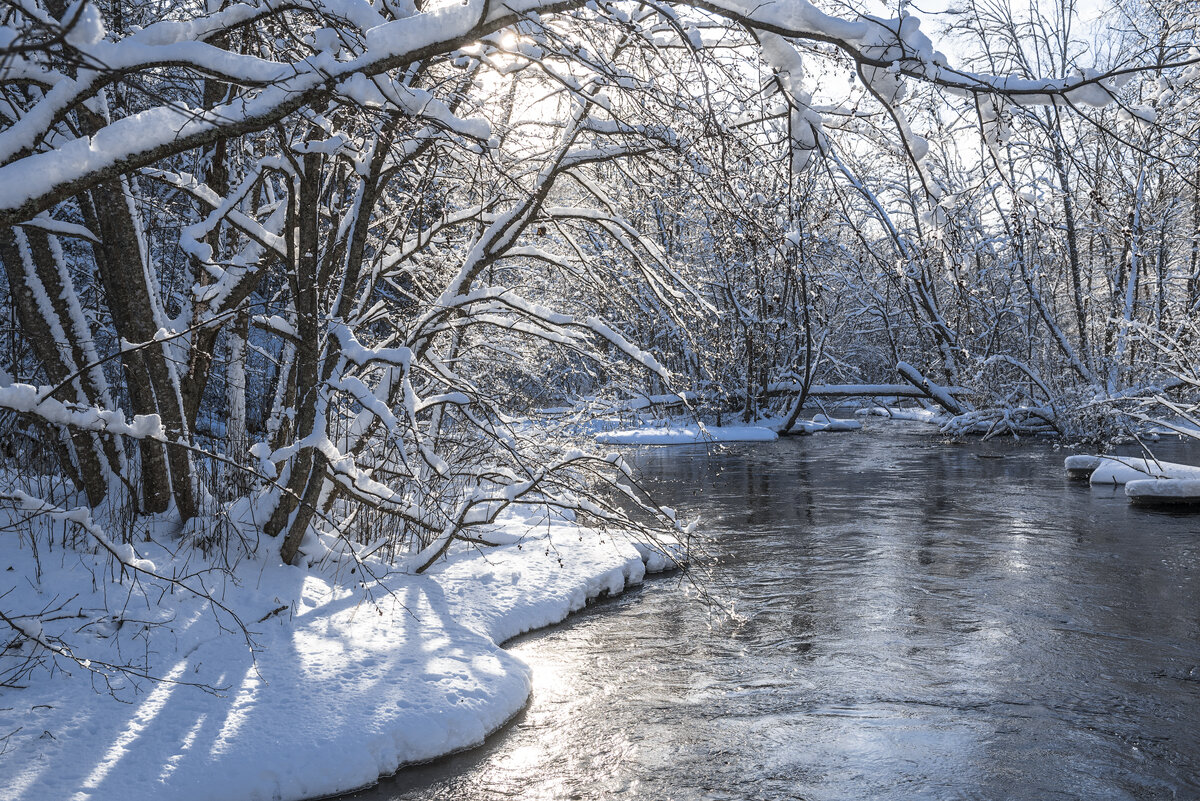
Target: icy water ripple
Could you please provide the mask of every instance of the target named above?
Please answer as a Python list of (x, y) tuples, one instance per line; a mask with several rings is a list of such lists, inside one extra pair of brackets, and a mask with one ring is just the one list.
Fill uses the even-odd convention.
[[(355, 799), (404, 799), (831, 799), (1199, 799), (1200, 787), (1200, 517), (1130, 508), (1121, 492), (1067, 482), (1060, 452), (1044, 445), (941, 441), (921, 428), (878, 423), (863, 434), (822, 435), (764, 445), (644, 449), (637, 460), (668, 503), (704, 517), (700, 541), (708, 556), (693, 576), (735, 616), (711, 610), (678, 575), (598, 605), (558, 628), (517, 640), (511, 648), (535, 668), (534, 695), (528, 710), (480, 749), (405, 771)], [(1159, 457), (1200, 464), (1200, 450), (1163, 446)]]

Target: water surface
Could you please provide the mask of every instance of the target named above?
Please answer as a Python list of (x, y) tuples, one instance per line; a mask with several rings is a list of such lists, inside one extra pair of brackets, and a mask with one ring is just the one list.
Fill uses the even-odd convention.
[[(654, 799), (1200, 799), (1200, 517), (1130, 508), (1121, 489), (1094, 489), (1065, 480), (1061, 451), (1042, 444), (946, 443), (922, 427), (880, 422), (864, 433), (819, 435), (764, 445), (643, 449), (638, 462), (666, 502), (705, 519), (698, 538), (708, 557), (693, 576), (735, 615), (713, 611), (682, 576), (653, 579), (642, 589), (597, 605), (560, 627), (514, 641), (511, 648), (534, 667), (534, 693), (529, 709), (479, 749), (405, 771), (355, 799), (589, 799), (621, 796)], [(1163, 445), (1159, 457), (1200, 464), (1200, 452)]]

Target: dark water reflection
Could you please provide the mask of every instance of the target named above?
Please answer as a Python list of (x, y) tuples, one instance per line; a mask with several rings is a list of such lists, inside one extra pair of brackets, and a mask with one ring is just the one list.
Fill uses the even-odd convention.
[[(688, 584), (668, 577), (584, 613), (563, 627), (517, 641), (512, 648), (536, 668), (531, 708), (482, 749), (406, 771), (361, 799), (639, 798), (668, 799), (1200, 799), (1200, 518), (1130, 508), (1120, 490), (1094, 490), (1064, 480), (1061, 452), (1042, 445), (940, 442), (919, 428), (880, 423), (866, 433), (816, 436), (768, 445), (642, 451), (640, 460), (649, 478), (675, 506), (704, 516), (702, 539), (713, 566), (705, 587), (737, 611), (735, 619), (708, 611)], [(1200, 453), (1163, 446), (1159, 457), (1200, 463)]]

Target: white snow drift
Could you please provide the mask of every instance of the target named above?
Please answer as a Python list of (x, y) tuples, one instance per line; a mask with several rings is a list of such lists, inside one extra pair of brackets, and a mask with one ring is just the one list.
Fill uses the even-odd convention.
[[(97, 660), (136, 662), (145, 654), (151, 671), (177, 684), (117, 677), (110, 696), (98, 675), (65, 660), (53, 673), (38, 671), (0, 705), (0, 737), (8, 735), (0, 761), (0, 797), (7, 801), (160, 799), (164, 801), (223, 801), (312, 798), (359, 788), (403, 766), (477, 744), (522, 708), (530, 692), (530, 670), (498, 644), (520, 633), (560, 621), (600, 593), (615, 593), (643, 579), (646, 561), (656, 570), (673, 563), (660, 550), (564, 525), (525, 519), (505, 526), (520, 542), (482, 552), (462, 549), (424, 575), (394, 574), (358, 585), (346, 566), (337, 578), (321, 570), (280, 566), (268, 547), (236, 566), (236, 584), (212, 573), (210, 590), (244, 621), (256, 644), (254, 659), (230, 618), (195, 596), (177, 590), (165, 600), (150, 582), (113, 583), (106, 560), (70, 549), (40, 552), (41, 582), (34, 582), (34, 556), (27, 547), (6, 549), (0, 569), (0, 596), (41, 637), (71, 636), (77, 654)], [(138, 552), (165, 570), (187, 570), (165, 547), (139, 543)], [(90, 573), (98, 578), (95, 594), (66, 598), (56, 588), (91, 586)], [(59, 605), (58, 622), (37, 624), (34, 614)], [(222, 687), (216, 695), (181, 682)]]
[(1122, 485), (1132, 481), (1150, 478), (1185, 479), (1200, 479), (1200, 467), (1161, 461), (1139, 457), (1101, 457), (1090, 478), (1092, 484), (1103, 484)]
[(1135, 502), (1184, 503), (1200, 503), (1200, 479), (1140, 479), (1127, 482), (1125, 486), (1126, 495)]
[(602, 432), (596, 436), (597, 442), (608, 444), (653, 445), (668, 445), (727, 442), (751, 442), (772, 441), (778, 439), (778, 434), (769, 428), (758, 426), (705, 426), (693, 424), (649, 428), (630, 429)]

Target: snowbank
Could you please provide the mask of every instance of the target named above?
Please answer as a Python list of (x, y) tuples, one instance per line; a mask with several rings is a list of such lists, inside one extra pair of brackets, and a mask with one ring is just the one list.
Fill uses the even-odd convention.
[[(148, 655), (151, 671), (172, 680), (223, 687), (218, 695), (180, 684), (114, 679), (112, 696), (98, 677), (70, 662), (51, 675), (41, 670), (23, 681), (27, 689), (6, 691), (0, 710), (0, 751), (0, 798), (13, 801), (165, 799), (179, 801), (312, 798), (356, 789), (401, 766), (476, 745), (522, 708), (530, 692), (530, 670), (498, 644), (520, 633), (560, 621), (592, 598), (640, 582), (646, 571), (671, 565), (660, 551), (566, 526), (528, 523), (528, 533), (519, 543), (485, 551), (461, 550), (423, 576), (394, 575), (346, 589), (357, 577), (343, 567), (340, 584), (318, 570), (301, 570), (247, 557), (235, 570), (236, 584), (209, 573), (206, 583), (254, 634), (255, 658), (224, 616), (214, 617), (207, 603), (182, 591), (160, 605), (157, 592), (142, 595), (147, 586), (108, 584), (105, 561), (66, 548), (40, 554), (42, 582), (34, 589), (35, 561), (27, 548), (0, 551), (0, 591), (7, 614), (28, 615), (61, 604), (63, 621), (46, 624), (46, 636), (70, 635), (80, 656), (115, 661)], [(169, 552), (151, 544), (137, 547), (163, 569), (184, 570)], [(71, 598), (59, 588), (89, 587), (95, 574), (100, 591)]]
[(1200, 504), (1200, 479), (1142, 479), (1130, 481), (1125, 484), (1125, 493), (1135, 503), (1151, 505), (1173, 505)]
[(1200, 479), (1200, 467), (1159, 461), (1138, 457), (1107, 457), (1101, 459), (1090, 476), (1090, 481), (1092, 485), (1100, 484), (1121, 485), (1133, 481), (1150, 478), (1193, 479)]
[(1069, 478), (1080, 480), (1089, 480), (1092, 474), (1100, 465), (1104, 461), (1104, 457), (1089, 455), (1073, 455), (1065, 458), (1064, 466)]
[(631, 429), (603, 432), (596, 436), (597, 442), (608, 444), (653, 445), (666, 445), (729, 442), (749, 442), (772, 441), (778, 439), (778, 434), (771, 429), (759, 426), (702, 426), (692, 425)]
[(810, 434), (820, 432), (840, 432), (861, 430), (862, 424), (856, 420), (831, 418), (823, 414), (817, 414), (810, 420), (799, 420), (786, 432), (781, 431), (786, 422), (783, 417), (762, 419), (755, 425), (707, 426), (680, 423), (663, 425), (650, 424), (640, 428), (628, 428), (617, 430), (600, 430), (596, 432), (596, 442), (608, 444), (646, 445), (668, 445), (731, 442), (761, 442), (777, 440), (780, 433), (799, 434)]
[(823, 414), (817, 414), (810, 420), (799, 420), (789, 429), (789, 433), (801, 433), (810, 434), (822, 432), (843, 432), (861, 430), (863, 426), (857, 420), (831, 418)]
[(878, 416), (892, 419), (937, 424), (941, 424), (948, 419), (945, 415), (926, 409), (875, 406), (856, 410), (855, 414), (861, 416)]
[(1105, 459), (1105, 457), (1079, 454), (1069, 456), (1064, 459), (1064, 467), (1068, 470), (1095, 470)]

